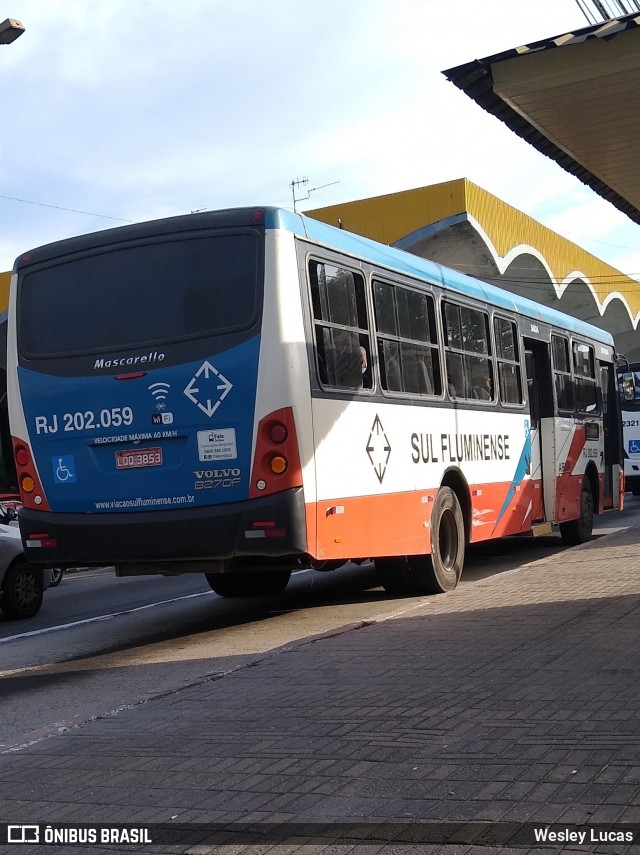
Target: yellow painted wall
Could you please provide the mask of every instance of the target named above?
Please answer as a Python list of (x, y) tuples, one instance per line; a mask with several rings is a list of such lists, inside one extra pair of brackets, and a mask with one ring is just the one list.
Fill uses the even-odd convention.
[(469, 214), (485, 232), (497, 255), (503, 258), (512, 250), (522, 245), (532, 247), (544, 258), (558, 286), (577, 270), (589, 280), (602, 303), (610, 292), (620, 292), (627, 301), (633, 316), (640, 312), (640, 284), (620, 271), (464, 178), (439, 184), (368, 199), (360, 200), (305, 212), (309, 216), (335, 226), (341, 218), (343, 228), (386, 244), (392, 244), (420, 229), (457, 214)]
[(0, 313), (7, 311), (9, 300), (9, 289), (11, 272), (0, 273)]
[[(577, 270), (589, 279), (601, 302), (610, 292), (621, 292), (634, 315), (640, 311), (640, 284), (636, 281), (466, 179), (462, 178), (439, 184), (307, 211), (306, 215), (335, 226), (341, 221), (344, 229), (390, 245), (424, 227), (458, 214), (468, 213), (484, 231), (500, 257), (504, 257), (513, 249), (521, 245), (531, 246), (543, 256), (558, 285)], [(0, 313), (8, 309), (10, 272), (0, 273)]]
[(515, 208), (500, 200), (471, 182), (466, 181), (467, 210), (487, 234), (499, 256), (503, 257), (514, 248), (523, 244), (533, 247), (542, 255), (551, 270), (557, 284), (562, 283), (568, 275), (580, 270), (588, 279), (602, 303), (610, 292), (622, 292), (634, 316), (640, 309), (640, 284), (635, 280)]
[(370, 238), (385, 244), (391, 244), (419, 229), (453, 215), (465, 212), (466, 208), (465, 178), (449, 182), (377, 197), (345, 203), (305, 212), (309, 216), (331, 225), (338, 226), (340, 218), (344, 229)]

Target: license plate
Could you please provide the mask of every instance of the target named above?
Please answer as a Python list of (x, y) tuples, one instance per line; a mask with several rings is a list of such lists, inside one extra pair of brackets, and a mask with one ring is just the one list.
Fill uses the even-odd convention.
[(143, 448), (139, 449), (115, 452), (116, 469), (131, 469), (155, 466), (161, 465), (163, 461), (162, 448)]

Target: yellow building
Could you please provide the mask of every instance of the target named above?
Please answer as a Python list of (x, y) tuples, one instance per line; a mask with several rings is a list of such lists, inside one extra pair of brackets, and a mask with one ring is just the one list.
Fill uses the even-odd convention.
[(308, 216), (416, 254), (469, 274), (607, 329), (615, 336), (617, 349), (631, 361), (640, 360), (640, 344), (635, 328), (640, 317), (640, 283), (464, 178), (439, 184), (307, 211)]
[[(640, 338), (635, 330), (640, 316), (640, 283), (466, 179), (462, 178), (435, 185), (340, 204), (304, 212), (311, 217), (435, 261), (573, 315), (610, 331), (615, 337), (617, 350), (631, 361), (640, 361)], [(0, 273), (0, 323), (6, 319), (10, 273)]]
[(6, 314), (8, 307), (10, 278), (11, 274), (9, 271), (5, 273), (0, 273), (0, 323), (6, 320)]

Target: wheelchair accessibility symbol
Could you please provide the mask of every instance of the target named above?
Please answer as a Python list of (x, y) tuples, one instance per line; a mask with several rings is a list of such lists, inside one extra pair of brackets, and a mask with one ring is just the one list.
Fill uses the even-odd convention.
[(629, 440), (628, 445), (628, 452), (631, 454), (640, 454), (640, 439), (635, 439), (633, 440)]
[(75, 463), (73, 455), (68, 455), (52, 458), (52, 463), (54, 475), (54, 480), (55, 484), (76, 483), (76, 478)]

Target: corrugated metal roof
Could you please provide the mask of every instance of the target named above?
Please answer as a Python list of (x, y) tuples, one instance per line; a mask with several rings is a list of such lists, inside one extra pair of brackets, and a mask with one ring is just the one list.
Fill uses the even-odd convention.
[(640, 224), (640, 172), (637, 168), (640, 143), (640, 15), (634, 14), (522, 46), (446, 70), (443, 74), (470, 97), (537, 149), (555, 161), (636, 222)]

